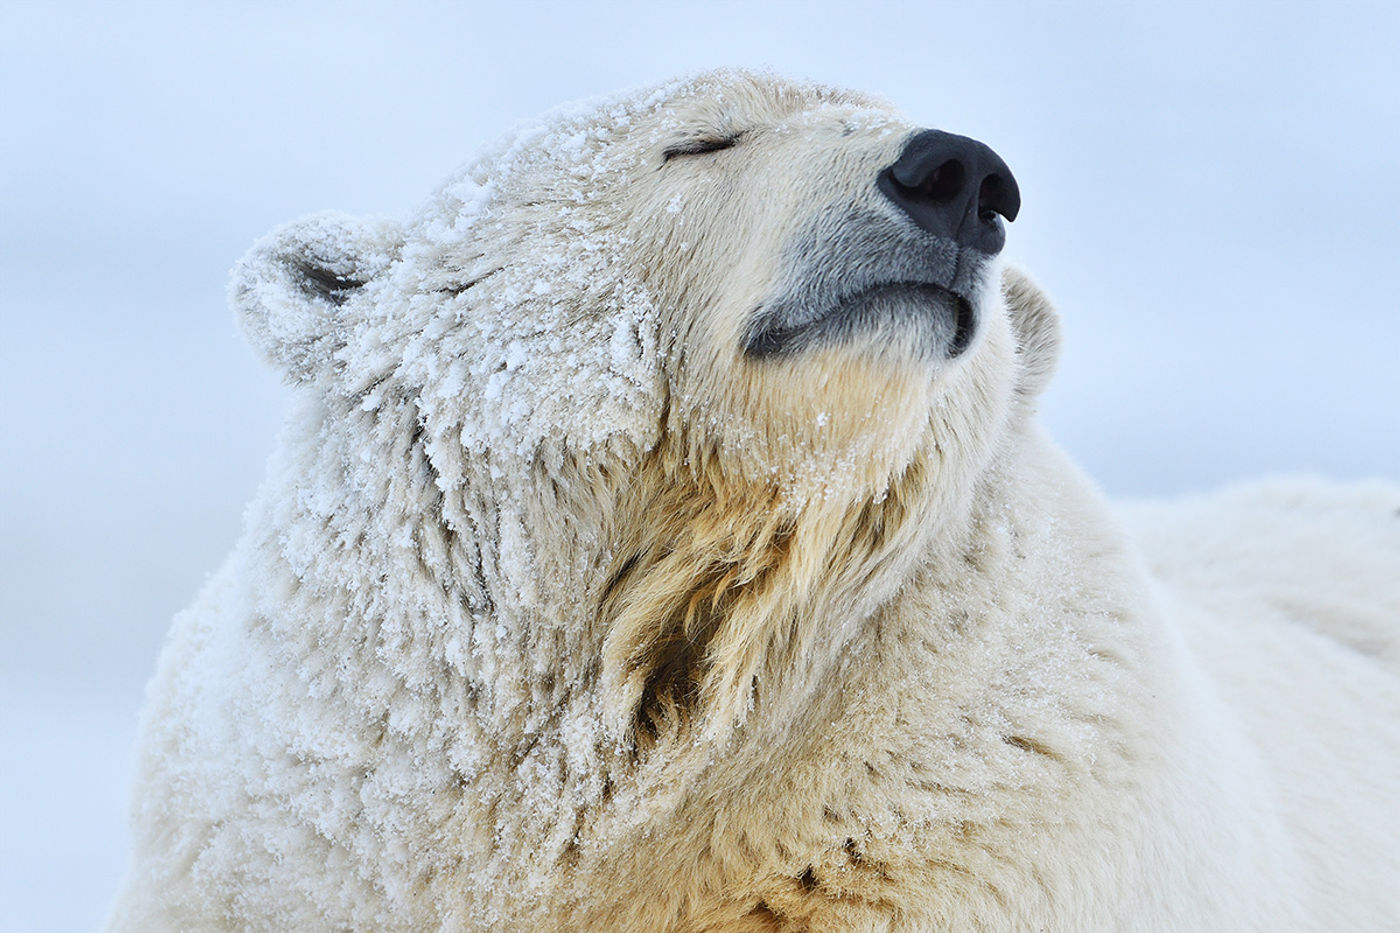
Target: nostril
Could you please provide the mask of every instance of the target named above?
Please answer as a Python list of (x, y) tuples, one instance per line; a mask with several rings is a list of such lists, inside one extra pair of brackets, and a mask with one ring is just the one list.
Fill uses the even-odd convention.
[(956, 160), (948, 160), (934, 169), (919, 187), (920, 192), (930, 199), (938, 203), (946, 203), (958, 196), (963, 189), (966, 176), (966, 170), (962, 163)]
[(989, 174), (980, 184), (978, 194), (978, 216), (985, 221), (992, 221), (997, 214), (1010, 220), (1014, 220), (1018, 211), (1019, 205), (1011, 195), (1006, 181), (998, 174)]

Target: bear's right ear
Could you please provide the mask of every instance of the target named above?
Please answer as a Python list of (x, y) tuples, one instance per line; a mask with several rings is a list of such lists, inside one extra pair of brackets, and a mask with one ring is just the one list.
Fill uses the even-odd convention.
[(256, 242), (234, 268), (228, 296), (247, 338), (259, 352), (295, 382), (309, 381), (327, 370), (355, 322), (355, 299), (370, 280), (386, 271), (398, 254), (403, 238), (395, 223), (368, 221), (337, 213), (321, 213), (281, 226)]
[(1060, 347), (1060, 328), (1058, 315), (1046, 294), (1024, 273), (1013, 267), (1008, 266), (1003, 269), (1001, 287), (1017, 342), (1017, 354), (1021, 362), (1021, 373), (1017, 388), (1018, 393), (1025, 398), (1035, 397), (1045, 388), (1054, 372), (1058, 359)]

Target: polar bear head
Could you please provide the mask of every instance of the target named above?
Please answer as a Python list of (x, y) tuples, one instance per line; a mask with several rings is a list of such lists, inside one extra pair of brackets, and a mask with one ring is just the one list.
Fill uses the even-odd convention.
[[(720, 72), (562, 111), (522, 130), (453, 177), (405, 224), (320, 215), (278, 230), (257, 245), (236, 271), (231, 298), (254, 344), (312, 397), (317, 427), (301, 443), (340, 437), (338, 474), (375, 517), (358, 539), (423, 543), (435, 528), (453, 542), (430, 571), (467, 595), (472, 651), (443, 636), (442, 652), (512, 711), (539, 702), (540, 668), (594, 691), (609, 722), (638, 748), (666, 741), (701, 723), (717, 729), (742, 721), (757, 702), (777, 707), (840, 649), (842, 632), (890, 595), (939, 533), (966, 512), (982, 474), (1051, 370), (1057, 346), (1054, 314), (1028, 281), (998, 263), (1005, 225), (1020, 207), (1012, 173), (985, 145), (910, 124), (875, 99), (750, 73)], [(535, 674), (511, 687), (512, 656)]]

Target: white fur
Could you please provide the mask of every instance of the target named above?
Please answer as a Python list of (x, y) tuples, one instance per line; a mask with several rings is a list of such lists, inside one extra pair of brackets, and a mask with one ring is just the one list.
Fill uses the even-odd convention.
[[(783, 359), (756, 363), (737, 349), (752, 312), (797, 278), (837, 289), (869, 260), (839, 247), (856, 223), (892, 235), (899, 217), (872, 184), (914, 128), (870, 98), (758, 76), (722, 72), (550, 115), (456, 175), (405, 225), (324, 214), (274, 232), (237, 269), (231, 297), (253, 342), (297, 387), (297, 407), (233, 554), (193, 607), (177, 617), (147, 701), (132, 872), (111, 922), (114, 930), (1319, 930), (1394, 929), (1400, 856), (1400, 704), (1395, 639), (1400, 619), (1400, 489), (1282, 483), (1128, 513), (1141, 553), (1086, 480), (1034, 426), (1034, 399), (1052, 371), (1059, 336), (1051, 307), (1023, 275), (991, 266), (978, 296), (979, 334), (959, 359), (928, 359), (894, 323)], [(678, 139), (738, 135), (722, 152), (662, 159)]]

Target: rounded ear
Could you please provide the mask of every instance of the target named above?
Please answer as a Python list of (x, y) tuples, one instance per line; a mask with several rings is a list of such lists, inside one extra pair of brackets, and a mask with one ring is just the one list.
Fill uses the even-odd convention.
[(1018, 269), (1008, 266), (1003, 269), (1001, 286), (1017, 341), (1017, 353), (1022, 365), (1020, 378), (1017, 388), (1018, 393), (1027, 398), (1037, 395), (1046, 387), (1055, 370), (1060, 348), (1060, 331), (1058, 315), (1048, 298), (1028, 276)]
[(233, 269), (228, 297), (248, 340), (262, 356), (281, 369), (293, 381), (308, 381), (328, 370), (356, 320), (354, 299), (368, 282), (385, 271), (397, 256), (402, 240), (397, 225), (383, 221), (368, 221), (328, 211), (281, 226), (257, 241)]

